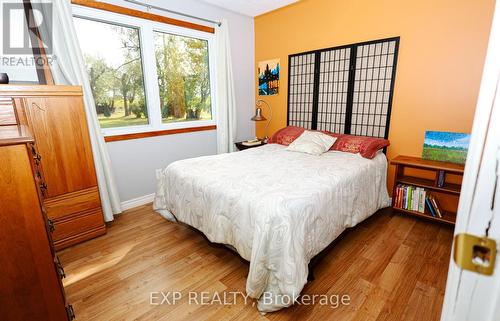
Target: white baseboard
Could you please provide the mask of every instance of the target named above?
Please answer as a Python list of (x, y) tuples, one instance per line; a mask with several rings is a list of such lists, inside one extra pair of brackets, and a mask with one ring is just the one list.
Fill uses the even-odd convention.
[(140, 206), (149, 203), (151, 203), (154, 199), (155, 194), (153, 193), (151, 194), (145, 195), (140, 197), (125, 201), (121, 202), (121, 206), (123, 211)]

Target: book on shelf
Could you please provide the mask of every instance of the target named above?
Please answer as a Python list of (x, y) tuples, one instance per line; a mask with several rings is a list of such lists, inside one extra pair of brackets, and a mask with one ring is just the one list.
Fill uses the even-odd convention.
[(395, 207), (400, 207), (401, 201), (401, 191), (400, 193), (401, 186), (399, 185), (397, 185), (395, 191), (394, 199), (393, 203)]
[(427, 191), (424, 188), (407, 185), (400, 184), (396, 186), (394, 198), (394, 206), (397, 208), (423, 213), (425, 212), (425, 203)]
[(406, 210), (420, 213), (424, 213), (428, 212), (431, 216), (436, 217), (443, 218), (443, 212), (436, 197), (424, 189), (424, 188), (407, 185), (399, 184), (396, 188), (394, 198), (394, 207)]
[(411, 205), (411, 194), (412, 186), (408, 186), (406, 190), (407, 197), (407, 201), (405, 205), (405, 209), (410, 209)]
[(433, 217), (436, 217), (436, 214), (434, 210), (429, 197), (428, 196), (425, 200), (425, 202), (430, 213)]
[(412, 203), (411, 210), (416, 211), (418, 208), (418, 200), (419, 188), (413, 188), (412, 191)]
[(424, 213), (425, 211), (425, 203), (426, 193), (425, 189), (421, 188), (420, 191), (419, 197), (419, 201), (418, 212)]
[(437, 186), (441, 188), (444, 186), (445, 180), (445, 171), (443, 170), (439, 170), (437, 176), (438, 174), (437, 182)]
[(418, 207), (418, 188), (413, 188), (412, 191), (412, 205), (411, 210), (416, 211), (416, 210)]
[(442, 214), (442, 212), (439, 205), (437, 200), (433, 195), (429, 195), (429, 198), (432, 205), (434, 209), (437, 216), (441, 218), (443, 217)]

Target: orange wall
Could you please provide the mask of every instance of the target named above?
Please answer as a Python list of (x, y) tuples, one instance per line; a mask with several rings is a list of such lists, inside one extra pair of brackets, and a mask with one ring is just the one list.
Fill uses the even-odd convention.
[[(267, 135), (286, 125), (287, 99), (288, 55), (305, 51), (395, 36), (401, 36), (389, 138), (392, 143), (388, 151), (388, 159), (401, 155), (421, 156), (425, 130), (470, 132), (478, 93), (495, 0), (303, 0), (297, 3), (255, 18), (255, 69), (258, 61), (276, 58), (281, 58), (280, 93), (275, 96), (257, 96), (256, 99), (263, 99), (273, 107), (273, 118)], [(264, 123), (256, 123), (257, 137), (263, 137)], [(390, 170), (389, 185), (392, 180), (392, 170)], [(267, 110), (263, 108), (264, 115), (267, 116)]]

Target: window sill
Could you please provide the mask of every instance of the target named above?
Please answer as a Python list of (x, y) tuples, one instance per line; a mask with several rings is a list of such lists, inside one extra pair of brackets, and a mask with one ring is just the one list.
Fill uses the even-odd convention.
[(216, 125), (206, 125), (208, 126), (187, 127), (174, 129), (156, 130), (149, 131), (143, 132), (132, 133), (111, 135), (104, 137), (105, 142), (112, 142), (126, 140), (137, 139), (151, 137), (169, 135), (185, 133), (203, 131), (214, 130), (217, 128)]

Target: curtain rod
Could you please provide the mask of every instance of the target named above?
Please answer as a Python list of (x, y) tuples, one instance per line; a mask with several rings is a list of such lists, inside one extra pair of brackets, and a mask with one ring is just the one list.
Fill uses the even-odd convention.
[(206, 22), (216, 24), (217, 26), (221, 26), (221, 22), (207, 19), (187, 14), (171, 10), (165, 8), (152, 5), (138, 1), (134, 0), (124, 0), (127, 2), (145, 7), (149, 10), (151, 9), (155, 9), (161, 11), (183, 16), (190, 18), (195, 19)]

